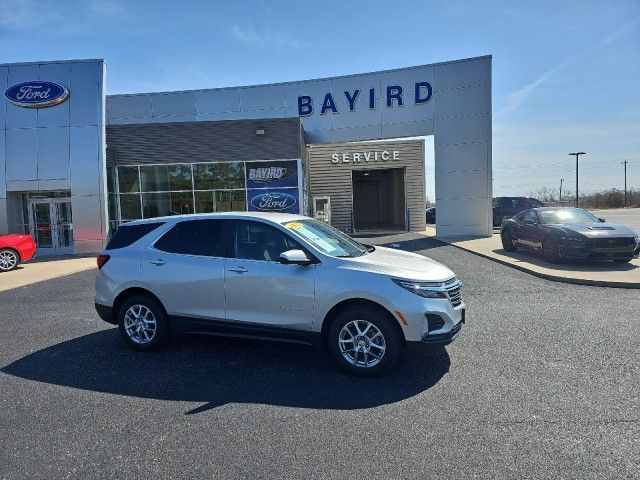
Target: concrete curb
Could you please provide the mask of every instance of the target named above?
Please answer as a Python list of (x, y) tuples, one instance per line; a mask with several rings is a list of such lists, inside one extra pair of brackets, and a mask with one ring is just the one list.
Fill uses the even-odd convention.
[(630, 282), (615, 282), (611, 281), (583, 279), (554, 275), (541, 272), (497, 258), (464, 247), (453, 243), (449, 243), (435, 237), (428, 237), (433, 239), (442, 244), (453, 246), (459, 249), (476, 255), (529, 274), (541, 278), (562, 283), (582, 285), (613, 288), (636, 289), (640, 289), (640, 283)]

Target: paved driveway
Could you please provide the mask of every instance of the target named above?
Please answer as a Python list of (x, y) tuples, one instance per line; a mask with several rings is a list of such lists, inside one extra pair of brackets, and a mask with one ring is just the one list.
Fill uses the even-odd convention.
[(92, 304), (92, 272), (85, 272), (0, 293), (0, 478), (454, 478), (632, 478), (640, 472), (640, 344), (639, 300), (637, 292), (551, 283), (415, 234), (378, 239), (427, 254), (451, 266), (463, 280), (468, 309), (468, 325), (458, 341), (443, 350), (405, 355), (391, 377), (365, 380), (337, 373), (315, 350), (302, 346), (186, 336), (159, 353), (140, 354), (124, 348), (114, 329), (97, 320)]

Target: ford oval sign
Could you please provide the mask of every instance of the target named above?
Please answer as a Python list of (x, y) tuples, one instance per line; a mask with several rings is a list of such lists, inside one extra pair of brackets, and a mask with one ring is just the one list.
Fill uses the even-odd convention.
[(29, 108), (41, 108), (55, 106), (65, 101), (69, 95), (69, 91), (65, 87), (55, 83), (44, 81), (30, 81), (14, 85), (8, 88), (5, 93), (6, 98), (14, 104), (20, 107)]
[(282, 211), (290, 209), (295, 206), (297, 202), (296, 197), (288, 193), (278, 192), (267, 192), (255, 196), (250, 200), (251, 206), (258, 211)]

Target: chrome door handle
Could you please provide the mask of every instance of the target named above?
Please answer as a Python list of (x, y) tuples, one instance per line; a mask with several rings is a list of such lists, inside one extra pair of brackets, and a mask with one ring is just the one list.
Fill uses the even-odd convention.
[(230, 268), (229, 271), (240, 274), (245, 273), (249, 270), (243, 267), (237, 267), (235, 268)]
[(157, 266), (164, 266), (167, 262), (163, 260), (159, 259), (157, 260), (149, 262)]

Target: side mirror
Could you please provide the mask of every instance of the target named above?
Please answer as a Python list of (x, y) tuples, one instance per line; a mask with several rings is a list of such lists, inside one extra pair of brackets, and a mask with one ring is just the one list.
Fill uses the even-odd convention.
[(602, 218), (598, 218), (599, 221), (603, 223), (606, 222), (606, 219)]
[(279, 258), (279, 262), (283, 264), (307, 265), (311, 263), (311, 259), (308, 258), (304, 251), (297, 249), (282, 252)]

